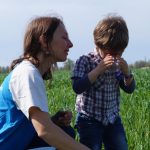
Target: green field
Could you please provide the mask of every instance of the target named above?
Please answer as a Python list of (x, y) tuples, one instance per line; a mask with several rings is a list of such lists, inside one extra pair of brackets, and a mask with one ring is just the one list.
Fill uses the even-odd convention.
[[(150, 69), (137, 69), (133, 71), (135, 77), (136, 83), (136, 89), (134, 93), (132, 94), (127, 94), (122, 91), (121, 92), (121, 114), (122, 118), (126, 131), (128, 141), (129, 149), (130, 150), (150, 150)], [(73, 119), (72, 125), (74, 125), (75, 117), (74, 102), (75, 104), (75, 94), (72, 90), (70, 76), (70, 72), (68, 71), (58, 71), (53, 74), (53, 79), (50, 84), (50, 82), (46, 82), (47, 93), (49, 101), (49, 112), (52, 114), (58, 110), (61, 109), (70, 109), (73, 113), (74, 116)], [(0, 84), (5, 76), (5, 75), (1, 75), (0, 78)]]

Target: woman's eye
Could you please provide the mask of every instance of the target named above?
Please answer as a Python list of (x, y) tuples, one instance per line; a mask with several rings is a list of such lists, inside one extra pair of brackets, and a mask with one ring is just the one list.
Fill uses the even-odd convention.
[(66, 39), (64, 40), (68, 39), (68, 38), (64, 36), (63, 39)]

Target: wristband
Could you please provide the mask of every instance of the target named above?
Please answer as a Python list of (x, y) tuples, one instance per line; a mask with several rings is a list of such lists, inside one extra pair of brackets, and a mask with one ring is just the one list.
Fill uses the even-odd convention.
[(126, 80), (132, 78), (133, 76), (133, 74), (131, 73), (127, 74), (129, 75), (124, 75), (124, 76)]

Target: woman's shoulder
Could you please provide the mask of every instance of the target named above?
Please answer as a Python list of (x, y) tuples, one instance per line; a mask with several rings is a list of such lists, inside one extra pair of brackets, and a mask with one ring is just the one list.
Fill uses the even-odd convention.
[(20, 77), (18, 78), (31, 77), (41, 77), (39, 70), (29, 61), (24, 61), (22, 62), (16, 66), (12, 72), (12, 77), (15, 77), (13, 78), (18, 77), (16, 78)]

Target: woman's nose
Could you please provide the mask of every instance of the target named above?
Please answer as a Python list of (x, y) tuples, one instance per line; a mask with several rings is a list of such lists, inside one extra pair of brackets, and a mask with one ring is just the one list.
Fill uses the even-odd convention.
[(68, 41), (68, 48), (69, 48), (73, 47), (73, 43), (69, 40)]

